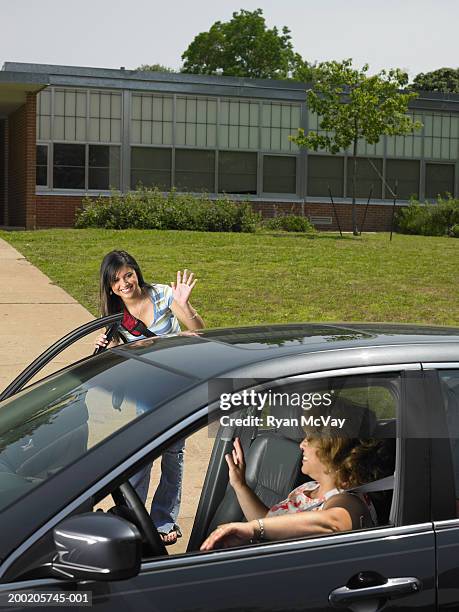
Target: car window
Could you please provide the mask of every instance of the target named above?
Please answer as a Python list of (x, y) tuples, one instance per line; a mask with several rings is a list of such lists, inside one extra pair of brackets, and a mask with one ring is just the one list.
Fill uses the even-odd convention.
[(439, 372), (442, 393), (445, 407), (447, 424), (453, 464), (456, 496), (456, 516), (459, 516), (459, 370), (443, 370)]
[(38, 486), (91, 449), (147, 411), (155, 409), (161, 402), (193, 384), (193, 380), (140, 361), (109, 353), (99, 358), (87, 361), (48, 378), (19, 393), (0, 405), (0, 511), (31, 488)]
[[(300, 443), (308, 435), (347, 439), (345, 447), (357, 453), (357, 442), (370, 445), (363, 455), (369, 470), (354, 462), (358, 477), (353, 486), (380, 479), (393, 474), (396, 461), (396, 446), (395, 442), (400, 401), (400, 378), (398, 374), (373, 374), (375, 375), (303, 379), (299, 378), (267, 383), (258, 382), (257, 386), (246, 387), (239, 392), (225, 391), (228, 386), (234, 389), (235, 381), (220, 380), (212, 382), (222, 391), (208, 423), (186, 439), (183, 456), (183, 477), (176, 517), (182, 535), (174, 545), (167, 548), (169, 554), (197, 551), (205, 539), (218, 525), (247, 520), (230, 483), (225, 455), (232, 452), (234, 440), (238, 437), (244, 450), (246, 465), (246, 482), (269, 511), (288, 497), (290, 493), (311, 480), (302, 462), (303, 454)], [(168, 465), (167, 452), (181, 452), (176, 442), (159, 459), (139, 466), (138, 474), (147, 469), (147, 490), (142, 490), (145, 474), (136, 479), (136, 489), (156, 523), (162, 509), (160, 488), (167, 488), (177, 480), (177, 469)], [(387, 483), (380, 491), (360, 495), (346, 505), (354, 512), (352, 529), (387, 525), (391, 521), (392, 485)], [(106, 510), (113, 506), (113, 500), (107, 497), (98, 507)], [(336, 468), (350, 461), (348, 454), (336, 462)], [(244, 387), (243, 381), (238, 381), (236, 386)], [(303, 533), (302, 538), (315, 534)], [(216, 396), (215, 387), (210, 394)]]

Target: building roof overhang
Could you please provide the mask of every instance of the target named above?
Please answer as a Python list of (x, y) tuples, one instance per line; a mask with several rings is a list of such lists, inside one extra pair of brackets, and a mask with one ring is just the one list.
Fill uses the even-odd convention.
[(25, 104), (28, 93), (38, 92), (50, 84), (49, 77), (44, 74), (8, 71), (0, 71), (0, 117), (5, 117), (9, 115)]

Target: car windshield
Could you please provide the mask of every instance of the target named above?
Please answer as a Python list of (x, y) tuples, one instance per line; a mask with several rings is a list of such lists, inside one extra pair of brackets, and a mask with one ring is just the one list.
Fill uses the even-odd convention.
[(194, 379), (118, 354), (106, 353), (99, 357), (71, 367), (38, 383), (0, 404), (0, 511), (31, 488), (40, 484), (143, 414), (193, 384)]

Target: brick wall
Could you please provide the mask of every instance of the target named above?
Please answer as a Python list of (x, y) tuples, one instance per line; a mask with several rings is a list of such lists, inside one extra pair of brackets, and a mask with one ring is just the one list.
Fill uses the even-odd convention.
[[(262, 213), (264, 218), (269, 218), (278, 215), (287, 214), (304, 215), (310, 217), (331, 217), (332, 224), (316, 225), (317, 229), (322, 230), (338, 230), (338, 225), (336, 221), (334, 210), (332, 205), (328, 203), (286, 203), (258, 202), (252, 204), (253, 208)], [(369, 205), (368, 207), (365, 219), (364, 231), (390, 231), (391, 227), (392, 213), (392, 205)], [(341, 230), (346, 231), (352, 231), (352, 206), (350, 203), (340, 204), (336, 203), (335, 206)], [(365, 213), (366, 204), (356, 204), (357, 218), (357, 226), (360, 231)]]
[(40, 229), (56, 227), (74, 227), (75, 213), (78, 208), (81, 208), (83, 196), (43, 195), (35, 195), (36, 205), (36, 226)]
[[(74, 227), (76, 209), (81, 208), (83, 196), (51, 195), (36, 195), (35, 199), (36, 203), (36, 227), (40, 229), (56, 227)], [(337, 231), (338, 229), (332, 205), (327, 203), (295, 203), (253, 202), (252, 207), (263, 214), (264, 219), (284, 214), (304, 215), (310, 217), (331, 217), (333, 224), (321, 225), (316, 225), (317, 229), (324, 231), (329, 230)], [(392, 205), (369, 205), (366, 216), (364, 230), (369, 231), (391, 231)], [(336, 209), (342, 231), (352, 231), (352, 207), (350, 203), (336, 205)], [(361, 229), (366, 205), (357, 204), (357, 223), (359, 230)]]
[(21, 226), (33, 230), (36, 226), (36, 202), (35, 193), (36, 171), (36, 97), (35, 93), (28, 93), (26, 99), (26, 103), (8, 117), (8, 214), (6, 222), (12, 226)]

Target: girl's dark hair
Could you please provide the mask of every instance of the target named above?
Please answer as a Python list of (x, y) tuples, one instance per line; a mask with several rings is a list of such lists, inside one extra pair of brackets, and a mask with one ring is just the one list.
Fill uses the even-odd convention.
[(120, 297), (111, 292), (111, 287), (116, 278), (119, 269), (125, 265), (133, 269), (136, 273), (138, 279), (139, 285), (143, 291), (148, 285), (144, 280), (141, 270), (135, 259), (131, 255), (125, 251), (119, 250), (114, 250), (105, 255), (100, 266), (100, 312), (101, 316), (105, 316), (122, 312), (123, 308), (123, 303)]

